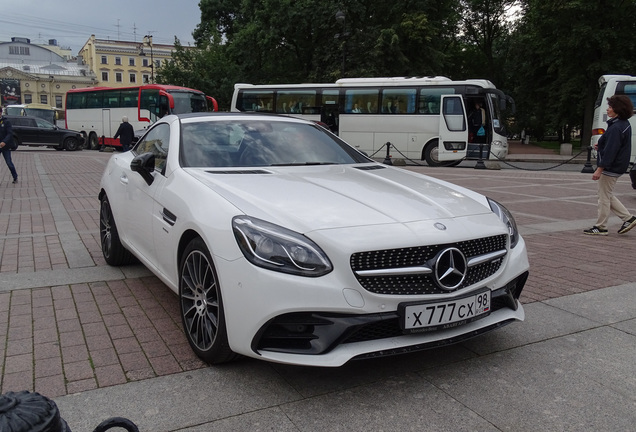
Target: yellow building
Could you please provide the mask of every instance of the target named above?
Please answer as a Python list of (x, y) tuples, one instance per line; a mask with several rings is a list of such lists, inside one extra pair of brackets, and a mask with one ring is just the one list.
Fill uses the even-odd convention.
[(97, 81), (97, 86), (116, 87), (122, 87), (135, 86), (155, 82), (158, 68), (166, 61), (170, 59), (175, 46), (169, 45), (152, 44), (152, 36), (145, 36), (141, 42), (115, 41), (95, 38), (94, 34), (89, 39), (79, 51), (79, 55), (87, 66), (91, 73), (95, 74)]
[(97, 82), (95, 75), (91, 74), (87, 67), (75, 61), (69, 61), (50, 47), (42, 45), (32, 44), (29, 39), (15, 37), (9, 42), (0, 42), (0, 93), (2, 105), (40, 103), (61, 109), (65, 108), (65, 96), (67, 91), (71, 89), (95, 86)]

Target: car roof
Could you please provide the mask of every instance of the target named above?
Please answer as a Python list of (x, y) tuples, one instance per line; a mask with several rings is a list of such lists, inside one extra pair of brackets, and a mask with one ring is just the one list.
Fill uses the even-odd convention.
[(223, 119), (238, 118), (236, 117), (257, 119), (264, 120), (288, 120), (301, 123), (312, 124), (313, 122), (295, 117), (292, 116), (269, 113), (241, 112), (200, 112), (196, 113), (174, 114), (180, 119), (194, 119), (198, 118), (203, 119), (210, 118)]

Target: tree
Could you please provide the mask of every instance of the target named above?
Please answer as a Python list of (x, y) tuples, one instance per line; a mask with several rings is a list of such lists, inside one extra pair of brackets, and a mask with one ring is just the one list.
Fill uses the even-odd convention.
[(525, 0), (524, 5), (524, 15), (513, 37), (510, 64), (518, 104), (521, 108), (518, 118), (519, 123), (540, 133), (545, 130), (558, 131), (567, 131), (575, 127), (582, 127), (581, 143), (589, 145), (594, 101), (598, 90), (597, 81), (600, 75), (610, 73), (632, 73), (636, 67), (636, 46), (631, 38), (636, 29), (636, 0), (615, 1), (563, 0), (556, 2), (547, 2), (540, 0)]

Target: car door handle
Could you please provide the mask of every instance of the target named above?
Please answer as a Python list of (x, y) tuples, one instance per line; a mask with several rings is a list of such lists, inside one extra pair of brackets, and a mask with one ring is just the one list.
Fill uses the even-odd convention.
[(125, 185), (127, 185), (129, 181), (127, 176), (126, 174), (122, 174), (120, 178), (120, 182)]

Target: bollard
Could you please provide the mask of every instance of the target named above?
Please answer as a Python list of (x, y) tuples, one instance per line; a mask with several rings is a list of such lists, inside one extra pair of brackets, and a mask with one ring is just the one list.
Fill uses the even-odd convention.
[[(60, 415), (58, 407), (52, 400), (36, 392), (23, 391), (19, 392), (8, 392), (0, 396), (0, 432), (72, 432), (66, 422)], [(129, 432), (139, 432), (137, 426), (130, 420), (119, 417), (113, 417), (101, 422), (93, 432), (103, 432), (114, 427), (124, 428)]]
[(386, 155), (384, 160), (383, 163), (387, 165), (393, 165), (391, 160), (390, 151), (391, 144), (392, 143), (388, 142), (386, 144), (387, 149), (386, 151)]
[(595, 171), (591, 163), (591, 158), (592, 146), (590, 145), (587, 150), (587, 159), (581, 173), (592, 173)]
[(486, 169), (482, 156), (483, 154), (483, 143), (480, 143), (479, 146), (479, 157), (477, 162), (475, 166), (474, 165), (474, 169)]

